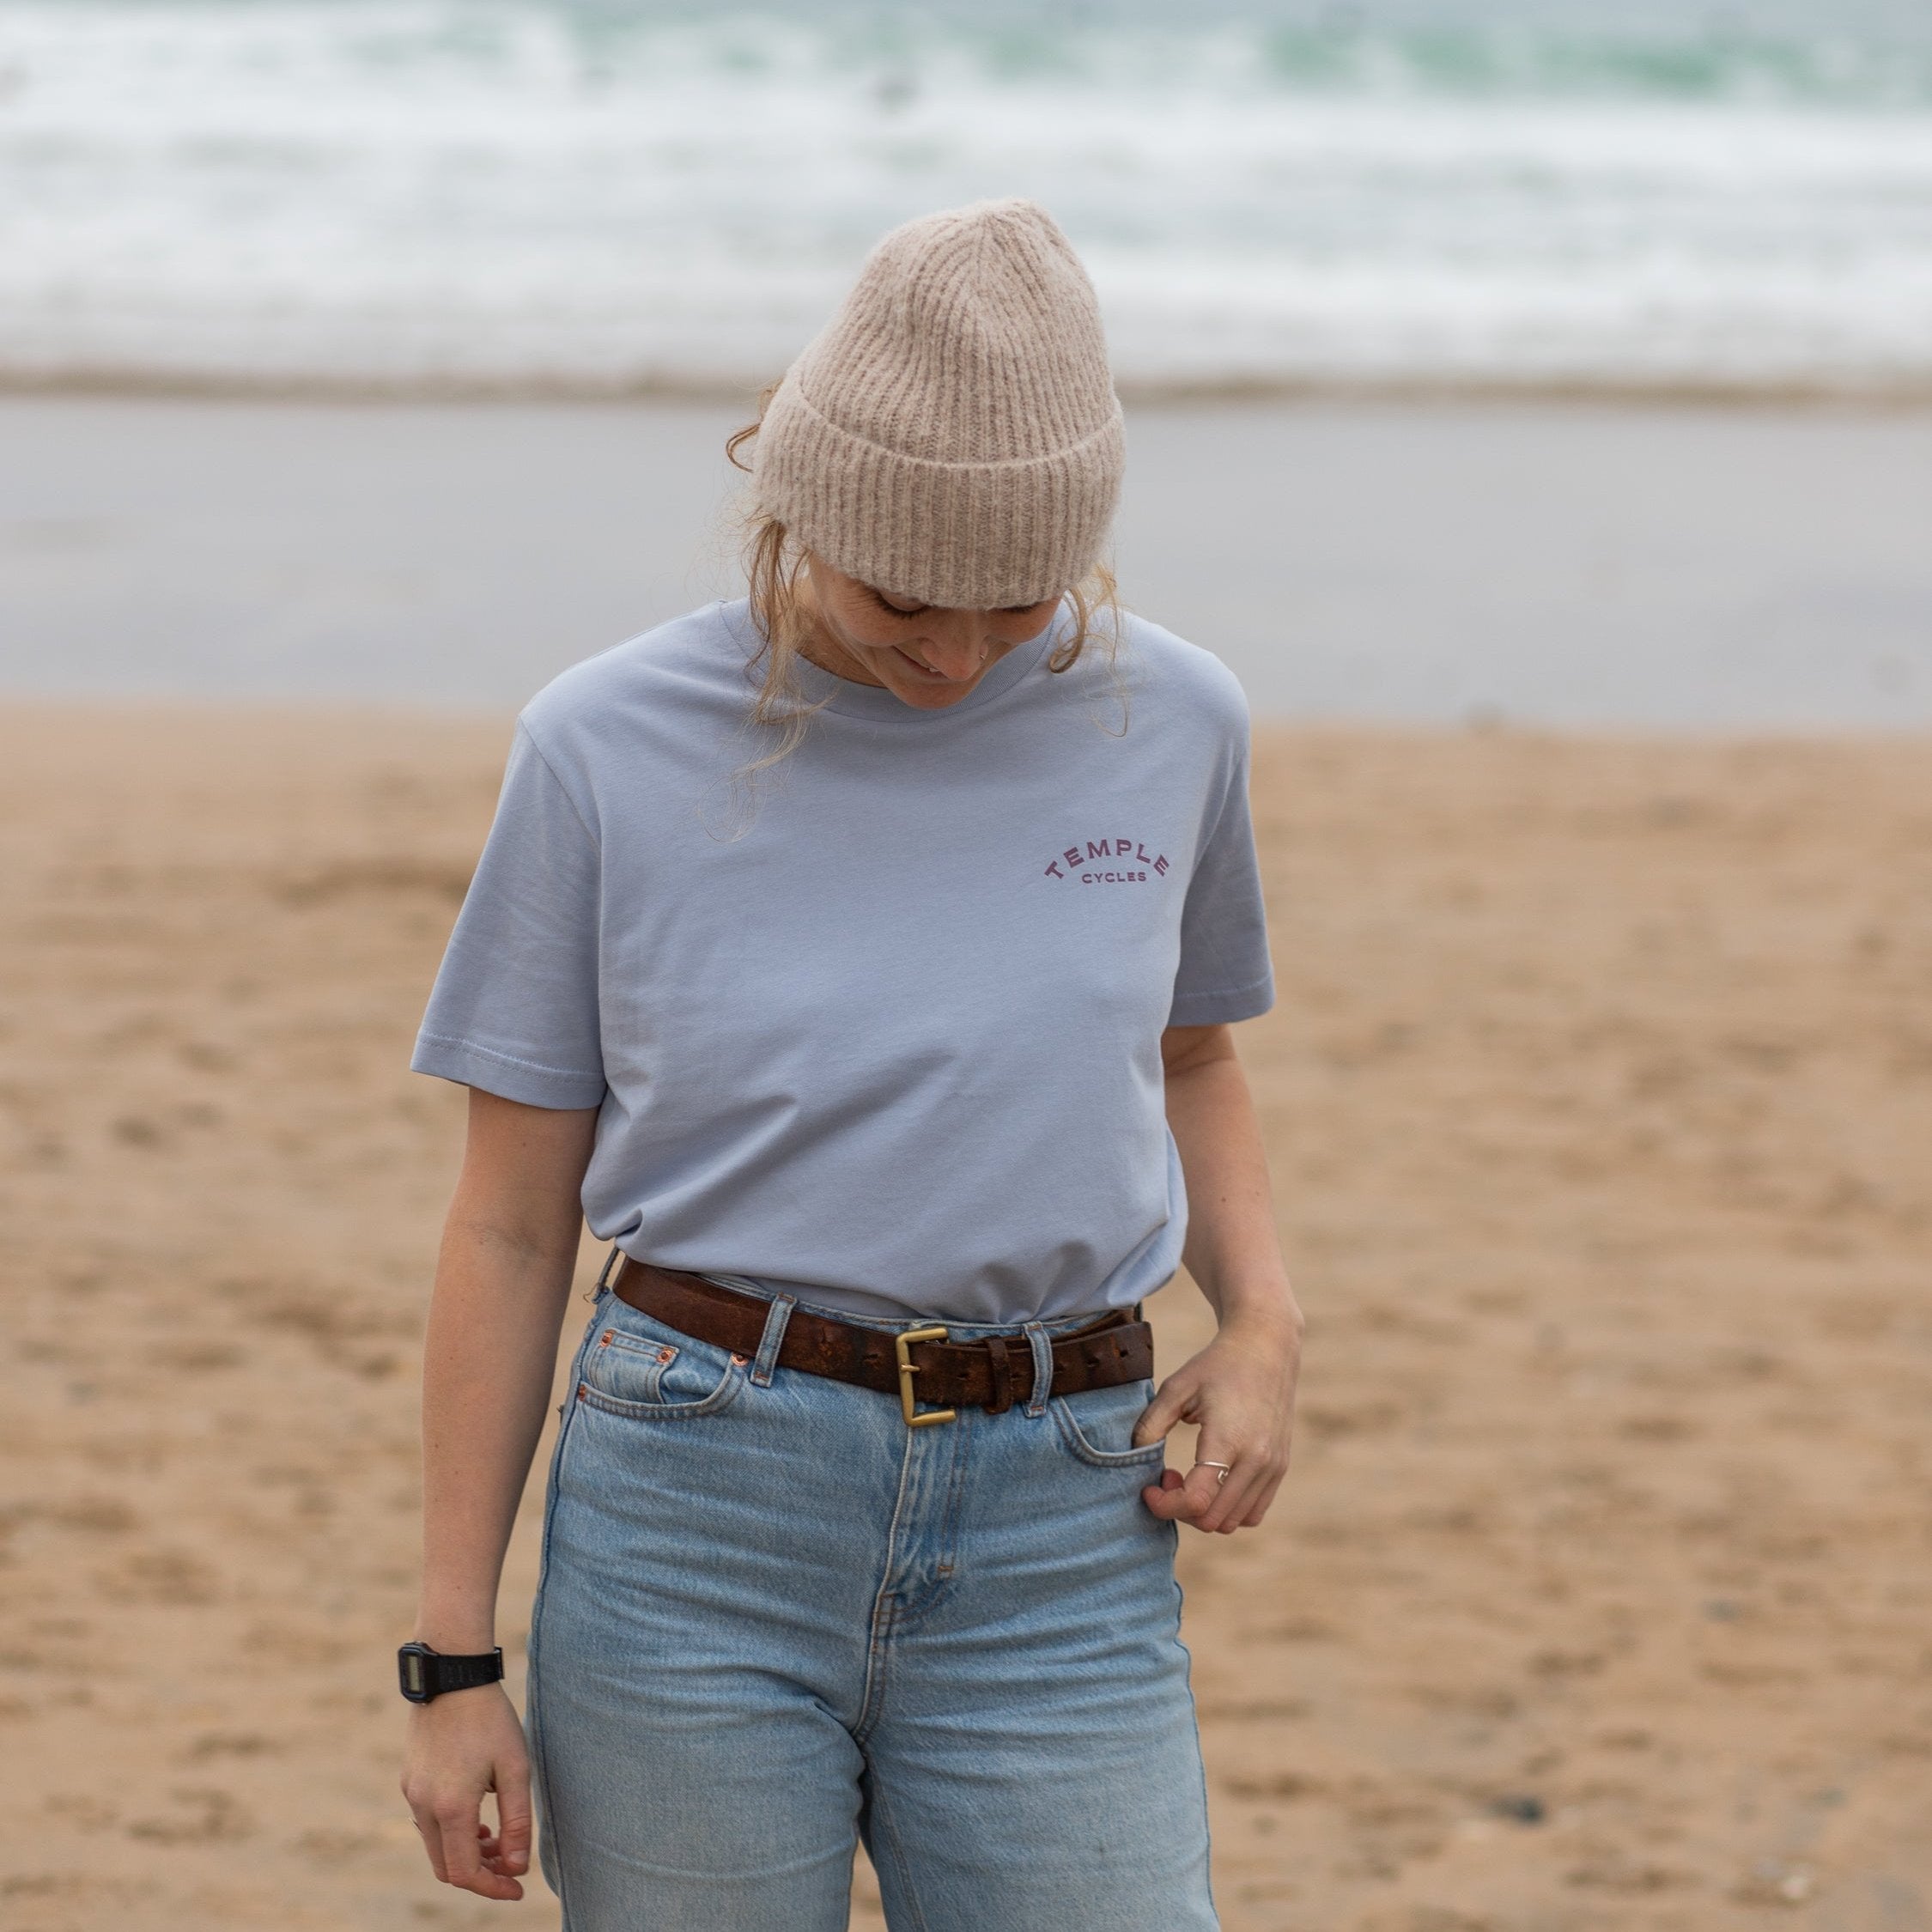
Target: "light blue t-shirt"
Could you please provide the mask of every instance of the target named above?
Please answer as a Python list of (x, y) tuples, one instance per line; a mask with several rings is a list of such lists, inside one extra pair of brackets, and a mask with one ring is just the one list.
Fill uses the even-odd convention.
[(543, 1108), (600, 1109), (582, 1200), (590, 1228), (639, 1259), (700, 1273), (744, 1277), (819, 1303), (873, 1315), (1015, 1324), (1129, 1305), (1160, 1287), (1178, 1267), (1187, 1216), (1182, 1176), (1163, 1113), (1163, 1028), (1242, 1020), (1267, 1010), (1273, 994), (1247, 797), (1248, 721), (1242, 691), (1218, 659), (1145, 622), (1127, 618), (1115, 666), (1097, 642), (1064, 674), (1048, 666), (1066, 619), (999, 661), (959, 705), (930, 713), (800, 663), (807, 696), (823, 703), (796, 750), (760, 776), (739, 775), (773, 745), (746, 726), (756, 642), (744, 602), (703, 608), (570, 669), (540, 693), (520, 718), (497, 815), (436, 982), (412, 1063), (416, 1069)]

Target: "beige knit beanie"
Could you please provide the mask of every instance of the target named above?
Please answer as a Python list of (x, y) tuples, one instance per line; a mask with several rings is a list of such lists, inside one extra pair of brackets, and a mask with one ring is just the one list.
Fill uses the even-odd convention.
[(1111, 386), (1097, 298), (1064, 233), (1036, 204), (1008, 198), (933, 214), (895, 228), (876, 246), (838, 314), (794, 362), (768, 406), (755, 446), (752, 486), (758, 506), (834, 567), (878, 589), (943, 607), (1020, 607), (1057, 595), (1084, 578), (1097, 560), (1115, 508), (1124, 457), (1121, 411)]

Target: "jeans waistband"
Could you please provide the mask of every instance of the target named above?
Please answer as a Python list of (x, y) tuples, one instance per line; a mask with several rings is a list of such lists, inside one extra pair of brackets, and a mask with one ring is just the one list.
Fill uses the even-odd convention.
[[(815, 1301), (807, 1294), (785, 1296), (810, 1314), (887, 1334), (929, 1321), (942, 1321), (956, 1340), (971, 1341), (993, 1335), (1018, 1336), (1032, 1324), (1028, 1318), (991, 1323), (964, 1322), (948, 1318), (910, 1315), (898, 1320), (864, 1315), (836, 1304)], [(767, 1302), (781, 1299), (769, 1286), (748, 1277), (704, 1270), (702, 1279)], [(1104, 1307), (1077, 1314), (1053, 1317), (1038, 1324), (1050, 1336), (1074, 1331), (1115, 1311)]]

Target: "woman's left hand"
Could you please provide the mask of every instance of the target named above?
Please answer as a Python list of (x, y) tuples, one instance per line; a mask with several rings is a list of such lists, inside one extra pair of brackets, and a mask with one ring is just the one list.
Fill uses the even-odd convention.
[(1170, 1468), (1141, 1492), (1146, 1506), (1157, 1517), (1189, 1522), (1199, 1530), (1224, 1534), (1260, 1525), (1287, 1472), (1301, 1340), (1298, 1316), (1271, 1314), (1239, 1315), (1225, 1322), (1213, 1341), (1168, 1376), (1135, 1426), (1136, 1445), (1163, 1439), (1181, 1422), (1200, 1426), (1195, 1463), (1187, 1475)]

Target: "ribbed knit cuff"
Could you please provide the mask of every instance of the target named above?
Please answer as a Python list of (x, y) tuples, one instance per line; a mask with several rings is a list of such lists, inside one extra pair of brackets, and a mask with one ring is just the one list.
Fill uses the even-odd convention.
[(1101, 554), (1115, 511), (1125, 438), (1119, 409), (1087, 438), (1037, 458), (988, 462), (944, 463), (903, 454), (864, 439), (832, 422), (810, 402), (795, 372), (787, 377), (768, 407), (759, 434), (756, 491), (761, 507), (834, 568), (877, 588), (942, 607), (981, 609), (1016, 608), (1058, 596), (1086, 576)]

